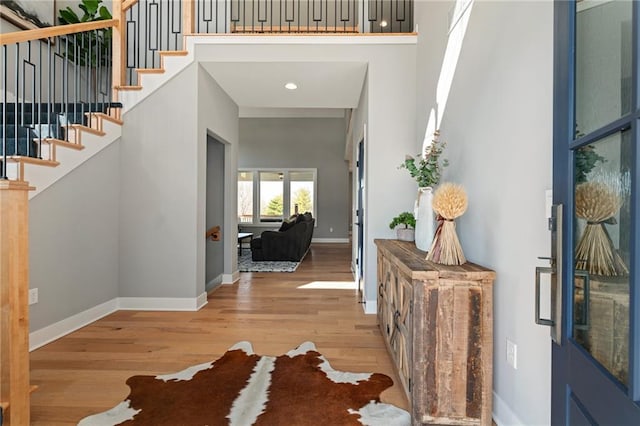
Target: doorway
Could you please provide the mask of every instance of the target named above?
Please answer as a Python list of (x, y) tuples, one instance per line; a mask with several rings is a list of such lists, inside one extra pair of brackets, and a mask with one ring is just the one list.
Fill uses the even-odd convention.
[[(220, 226), (220, 230), (225, 230), (224, 210), (225, 190), (225, 144), (217, 140), (210, 135), (207, 135), (207, 150), (206, 187), (206, 229), (208, 230), (215, 226)], [(224, 270), (224, 245), (222, 240), (218, 241), (207, 240), (206, 245), (205, 266), (206, 264), (205, 277), (205, 290), (208, 292), (222, 283)]]

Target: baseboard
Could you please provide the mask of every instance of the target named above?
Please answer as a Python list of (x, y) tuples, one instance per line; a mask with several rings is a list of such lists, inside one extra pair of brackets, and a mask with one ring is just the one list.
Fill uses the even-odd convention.
[(497, 426), (505, 426), (520, 425), (524, 425), (524, 424), (506, 403), (503, 399), (499, 397), (497, 393), (494, 390), (493, 395), (493, 414), (492, 412), (493, 419)]
[(196, 298), (196, 310), (200, 310), (203, 307), (208, 303), (208, 292), (206, 291), (202, 293)]
[[(122, 297), (118, 298), (118, 308), (123, 310), (178, 311), (196, 311), (206, 304), (206, 292), (204, 292), (196, 298), (173, 298), (151, 297)], [(204, 296), (204, 305), (201, 300)]]
[(38, 330), (30, 333), (29, 338), (29, 350), (32, 351), (100, 319), (118, 310), (118, 298), (115, 298), (99, 305), (62, 320)]
[(231, 274), (222, 274), (222, 284), (232, 284), (238, 281), (240, 277), (240, 275), (239, 271), (235, 271)]
[(169, 311), (197, 311), (207, 304), (207, 292), (204, 292), (195, 298), (160, 298), (126, 297), (115, 298), (99, 305), (84, 311), (65, 319), (30, 333), (29, 338), (29, 350), (32, 351), (73, 332), (102, 318), (110, 314), (119, 310), (146, 310)]
[(339, 243), (344, 244), (349, 243), (349, 238), (312, 238), (312, 243)]
[(367, 314), (377, 314), (377, 301), (371, 301), (365, 300), (363, 304), (364, 313)]
[(223, 282), (223, 274), (221, 274), (211, 280), (206, 284), (205, 289), (207, 293), (209, 292), (216, 287), (222, 284)]

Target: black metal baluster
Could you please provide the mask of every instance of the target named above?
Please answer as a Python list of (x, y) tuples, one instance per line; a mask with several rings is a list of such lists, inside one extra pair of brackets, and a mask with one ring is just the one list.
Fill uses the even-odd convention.
[[(26, 68), (30, 61), (31, 47), (31, 43), (29, 40), (27, 43), (27, 54), (26, 58), (22, 60), (22, 103), (21, 101), (22, 112), (20, 120), (20, 128), (26, 130), (26, 149), (25, 156), (31, 156), (31, 145), (29, 128), (31, 123), (27, 123), (25, 117), (27, 114), (26, 107), (28, 106), (27, 93), (27, 73)], [(33, 113), (33, 105), (31, 105), (32, 109), (32, 115)], [(18, 155), (17, 150), (15, 155)]]
[(218, 24), (219, 26), (219, 11), (218, 6), (219, 8), (218, 1), (219, 0), (215, 0), (215, 4), (214, 2), (213, 0), (210, 0), (212, 4), (212, 8), (215, 5), (215, 29), (214, 33), (219, 33)]
[[(106, 85), (108, 104), (110, 109), (113, 99), (113, 78), (112, 47), (113, 45), (112, 30), (110, 29), (106, 31), (109, 33), (107, 45), (107, 87)], [(109, 114), (109, 111), (105, 109), (105, 113)]]
[[(68, 71), (69, 61), (68, 53), (69, 51), (69, 35), (65, 35), (65, 48), (63, 60), (63, 100), (65, 111), (68, 111), (69, 107), (69, 92), (68, 77), (69, 69)], [(74, 118), (76, 114), (75, 106), (74, 104), (73, 109)]]
[(2, 157), (3, 159), (0, 165), (0, 177), (4, 180), (8, 180), (7, 171), (7, 126), (9, 121), (7, 115), (7, 87), (8, 81), (7, 76), (8, 70), (7, 66), (8, 60), (8, 49), (7, 45), (3, 45), (3, 101), (2, 106), (3, 118), (2, 141), (2, 150), (3, 148)]
[[(53, 68), (52, 61), (52, 49), (51, 51), (52, 40), (50, 37), (47, 42), (48, 69), (49, 73), (48, 88), (47, 116), (47, 124), (50, 129), (51, 127), (52, 103), (52, 75), (54, 70), (51, 69)], [(58, 132), (56, 135), (58, 139), (60, 136)]]
[(16, 43), (15, 72), (15, 84), (16, 96), (14, 102), (15, 111), (14, 126), (14, 155), (18, 155), (18, 122), (17, 118), (18, 110), (18, 100), (20, 96), (19, 89), (19, 66), (20, 62), (19, 57), (20, 46), (19, 43)]
[[(43, 134), (41, 118), (42, 98), (42, 67), (43, 69), (42, 60), (42, 48), (39, 44), (38, 49), (39, 54), (38, 61), (38, 87), (37, 110), (37, 125), (39, 130), (38, 153), (38, 157), (42, 159), (42, 144)], [(51, 136), (50, 132), (48, 127), (47, 129), (47, 134), (50, 139)]]
[[(78, 33), (74, 34), (73, 51), (72, 59), (73, 63), (74, 75), (74, 93), (73, 97), (74, 111), (75, 114), (76, 110), (76, 105), (78, 105), (79, 101), (78, 97), (80, 84), (79, 75), (80, 77), (80, 71), (78, 67), (79, 44), (78, 43)], [(82, 114), (84, 114), (84, 105), (80, 106)], [(82, 34), (79, 35), (82, 37)]]
[(96, 39), (97, 43), (96, 51), (97, 55), (96, 68), (97, 68), (96, 75), (96, 107), (93, 111), (88, 118), (87, 125), (92, 126), (96, 113), (101, 112), (105, 100), (104, 93), (102, 89), (103, 75), (103, 51), (104, 47), (103, 38), (102, 34), (103, 30), (96, 30)]

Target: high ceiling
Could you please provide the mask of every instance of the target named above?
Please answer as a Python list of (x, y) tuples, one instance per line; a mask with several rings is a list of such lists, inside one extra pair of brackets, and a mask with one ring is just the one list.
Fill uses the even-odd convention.
[[(342, 111), (346, 108), (355, 108), (358, 104), (368, 64), (360, 62), (208, 62), (201, 64), (241, 109), (241, 117), (243, 111), (249, 111), (254, 116), (261, 115), (260, 110), (266, 115), (274, 115), (274, 110), (281, 114), (298, 115), (310, 110), (316, 116), (326, 110), (326, 116), (335, 116), (337, 111)], [(299, 87), (295, 90), (288, 90), (283, 86), (289, 82), (293, 82)]]

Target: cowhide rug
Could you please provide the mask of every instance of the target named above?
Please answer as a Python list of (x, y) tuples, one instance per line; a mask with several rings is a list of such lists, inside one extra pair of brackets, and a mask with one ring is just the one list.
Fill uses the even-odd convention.
[(235, 425), (239, 426), (252, 425), (361, 425), (402, 426), (410, 424), (410, 416), (406, 411), (389, 404), (381, 403), (379, 394), (393, 384), (391, 377), (381, 374), (339, 372), (333, 369), (310, 341), (283, 355), (275, 357), (255, 355), (249, 342), (241, 342), (231, 347), (219, 360), (190, 367), (178, 373), (158, 376), (132, 376), (127, 381), (131, 391), (127, 399), (108, 411), (85, 418), (80, 422), (79, 426), (108, 425)]

